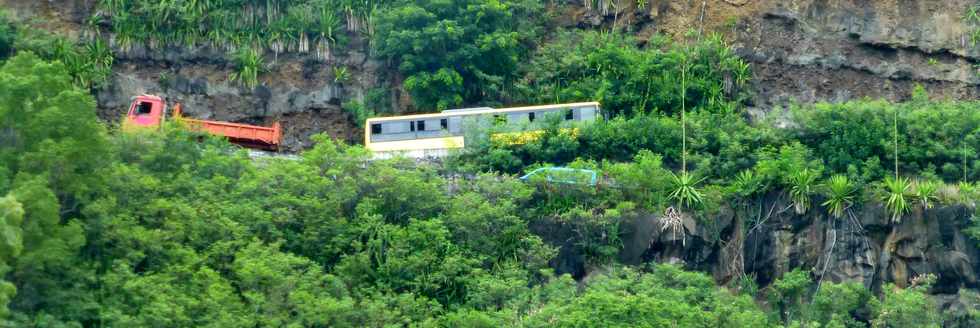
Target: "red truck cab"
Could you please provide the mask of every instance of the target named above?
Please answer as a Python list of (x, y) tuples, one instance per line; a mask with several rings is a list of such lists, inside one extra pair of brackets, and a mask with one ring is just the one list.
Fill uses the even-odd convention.
[(161, 124), (165, 117), (166, 105), (161, 97), (149, 95), (141, 95), (134, 98), (127, 115), (126, 124), (132, 127), (156, 127)]

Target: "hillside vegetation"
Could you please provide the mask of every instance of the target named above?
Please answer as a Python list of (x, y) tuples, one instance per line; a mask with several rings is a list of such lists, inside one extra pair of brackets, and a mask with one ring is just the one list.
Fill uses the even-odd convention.
[[(797, 270), (762, 291), (770, 300), (765, 307), (755, 303), (757, 289), (746, 287), (739, 292), (717, 287), (709, 276), (662, 263), (633, 268), (614, 264), (613, 256), (621, 246), (615, 226), (630, 211), (677, 203), (662, 157), (642, 149), (633, 162), (602, 164), (618, 182), (634, 186), (626, 192), (596, 193), (587, 189), (558, 192), (550, 187), (483, 175), (445, 191), (450, 184), (429, 167), (407, 169), (404, 162), (369, 162), (366, 150), (322, 139), (298, 161), (276, 160), (254, 162), (219, 139), (202, 142), (177, 127), (151, 134), (110, 134), (95, 120), (92, 97), (74, 87), (63, 64), (46, 62), (26, 52), (9, 59), (0, 72), (0, 119), (7, 134), (2, 150), (3, 255), (5, 319), (10, 326), (387, 326), (762, 326), (803, 323), (858, 326), (869, 323), (900, 327), (938, 324), (940, 318), (925, 295), (928, 277), (903, 290), (888, 286), (878, 298), (859, 285), (825, 283), (810, 299), (810, 274)], [(833, 172), (833, 164), (824, 166), (803, 143), (796, 142), (778, 149), (763, 148), (746, 160), (754, 170), (731, 181), (731, 189), (709, 187), (713, 202), (751, 194), (766, 186), (784, 186), (798, 196), (800, 166), (811, 168), (818, 177)], [(548, 265), (558, 250), (528, 229), (531, 223), (554, 219), (573, 225), (580, 235), (575, 247), (595, 264), (609, 268), (579, 285), (567, 275), (555, 275)], [(965, 182), (958, 189), (959, 199), (943, 193), (915, 198), (916, 202), (976, 202), (975, 187)], [(602, 122), (592, 129), (642, 122), (674, 121), (669, 115)], [(875, 176), (879, 166), (856, 166), (855, 185)], [(890, 108), (908, 107), (868, 102), (859, 106)], [(923, 104), (955, 112), (955, 105)], [(538, 157), (551, 151), (534, 149), (527, 154)], [(832, 112), (836, 107), (828, 106), (812, 113)], [(701, 202), (693, 202), (691, 211), (699, 211)], [(819, 190), (815, 177), (808, 188)]]
[[(750, 70), (719, 36), (693, 33), (679, 40), (658, 38), (643, 46), (618, 32), (556, 32), (547, 43), (534, 48), (540, 2), (533, 1), (143, 1), (111, 0), (98, 3), (106, 15), (93, 17), (93, 27), (111, 23), (115, 47), (210, 43), (241, 55), (236, 80), (255, 80), (259, 52), (319, 51), (326, 57), (344, 38), (329, 31), (342, 24), (372, 36), (376, 53), (397, 67), (418, 106), (434, 109), (479, 102), (596, 100), (602, 103), (605, 118), (566, 134), (552, 121), (541, 136), (525, 144), (494, 143), (491, 130), (469, 132), (467, 147), (441, 164), (421, 164), (405, 159), (374, 161), (367, 150), (322, 136), (296, 159), (254, 159), (223, 140), (196, 134), (172, 123), (157, 131), (122, 133), (98, 121), (91, 91), (112, 71), (111, 49), (49, 36), (35, 38), (24, 28), (0, 22), (0, 307), (0, 327), (965, 327), (980, 324), (976, 283), (912, 270), (907, 280), (879, 277), (877, 283), (825, 280), (826, 269), (795, 262), (771, 280), (739, 264), (723, 280), (688, 263), (622, 263), (629, 221), (653, 214), (658, 232), (679, 235), (672, 243), (688, 243), (691, 222), (706, 230), (723, 226), (720, 213), (735, 213), (735, 222), (701, 242), (732, 248), (739, 259), (746, 235), (763, 224), (743, 213), (777, 197), (801, 220), (822, 220), (832, 227), (854, 225), (861, 209), (880, 207), (890, 230), (934, 208), (963, 209), (937, 223), (973, 239), (959, 240), (975, 251), (980, 244), (977, 202), (980, 198), (980, 101), (931, 100), (920, 88), (909, 101), (897, 103), (871, 99), (780, 108), (749, 120)], [(516, 180), (513, 175), (554, 165), (596, 170), (602, 174), (597, 186)], [(941, 308), (933, 294), (950, 286), (971, 308)], [(579, 272), (562, 266), (569, 256), (584, 258)], [(431, 57), (419, 53), (442, 49)]]

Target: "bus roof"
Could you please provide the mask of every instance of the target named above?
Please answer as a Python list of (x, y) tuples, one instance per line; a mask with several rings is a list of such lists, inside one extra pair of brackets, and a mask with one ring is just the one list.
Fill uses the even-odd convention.
[(463, 115), (467, 116), (471, 115), (490, 114), (504, 113), (543, 109), (549, 109), (571, 107), (578, 107), (594, 105), (598, 108), (599, 102), (579, 102), (575, 103), (558, 104), (518, 107), (495, 109), (487, 107), (486, 109), (479, 108), (475, 108), (459, 110), (450, 110), (439, 113), (409, 115), (371, 118), (367, 119), (367, 123), (412, 119), (441, 118), (446, 117)]

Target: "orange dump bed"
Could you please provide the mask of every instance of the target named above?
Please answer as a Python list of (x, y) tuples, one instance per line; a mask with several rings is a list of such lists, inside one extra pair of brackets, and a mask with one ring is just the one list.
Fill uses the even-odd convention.
[(231, 142), (252, 148), (256, 148), (272, 150), (277, 150), (281, 140), (281, 127), (279, 122), (275, 122), (271, 127), (258, 126), (228, 122), (201, 120), (181, 117), (181, 111), (178, 103), (174, 109), (174, 116), (186, 124), (190, 127), (216, 135), (227, 137)]

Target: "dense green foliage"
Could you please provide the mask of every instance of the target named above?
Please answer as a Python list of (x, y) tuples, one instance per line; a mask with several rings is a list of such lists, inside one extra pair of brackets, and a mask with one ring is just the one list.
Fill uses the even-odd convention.
[[(506, 100), (516, 93), (512, 87), (518, 76), (520, 59), (525, 58), (530, 44), (538, 37), (542, 4), (537, 1), (519, 0), (491, 1), (481, 0), (431, 1), (386, 0), (207, 0), (177, 1), (101, 0), (89, 22), (92, 29), (97, 31), (107, 25), (113, 45), (126, 52), (137, 46), (150, 48), (210, 46), (228, 51), (237, 69), (230, 79), (241, 80), (246, 87), (254, 87), (258, 71), (243, 68), (241, 55), (270, 50), (276, 55), (286, 52), (312, 53), (317, 59), (330, 59), (334, 51), (343, 50), (351, 37), (363, 37), (371, 41), (372, 55), (387, 62), (396, 68), (405, 89), (410, 92), (417, 108), (428, 111), (473, 103)], [(249, 56), (259, 62), (244, 67), (260, 67), (262, 56)]]
[(8, 15), (0, 9), (0, 62), (7, 57), (18, 51), (30, 51), (48, 60), (57, 60), (64, 64), (76, 85), (85, 88), (96, 88), (104, 86), (111, 73), (111, 69), (115, 59), (113, 52), (105, 41), (99, 38), (84, 37), (77, 41), (72, 41), (62, 36), (55, 35), (47, 31), (30, 27), (10, 20)]
[(972, 6), (968, 7), (967, 11), (964, 15), (963, 20), (970, 26), (974, 28), (972, 31), (969, 31), (969, 35), (972, 46), (977, 46), (978, 42), (980, 42), (980, 3)]
[(314, 52), (318, 57), (329, 58), (333, 45), (345, 42), (346, 33), (342, 33), (345, 16), (349, 29), (354, 29), (363, 21), (369, 18), (372, 10), (389, 1), (313, 0), (273, 0), (265, 1), (217, 0), (162, 1), (120, 0), (100, 0), (97, 12), (88, 20), (96, 26), (107, 20), (114, 33), (113, 42), (125, 51), (135, 46), (158, 48), (173, 46), (194, 46), (208, 44), (217, 48), (232, 50), (243, 47), (268, 48), (275, 52)]
[[(612, 117), (622, 114), (627, 117), (652, 112), (677, 113), (681, 107), (682, 85), (686, 88), (686, 106), (712, 112), (729, 112), (734, 110), (747, 94), (747, 82), (750, 77), (749, 65), (733, 54), (719, 36), (713, 35), (702, 41), (689, 43), (654, 37), (644, 48), (639, 48), (635, 39), (619, 33), (583, 32), (560, 32), (555, 40), (543, 45), (536, 52), (519, 86), (525, 99), (532, 103), (555, 103), (577, 101), (600, 101), (607, 116)], [(685, 84), (680, 84), (682, 70), (685, 74)]]
[[(759, 291), (749, 276), (741, 279), (740, 294), (716, 285), (710, 276), (662, 263), (630, 268), (615, 262), (623, 246), (620, 227), (629, 217), (642, 213), (664, 213), (663, 232), (684, 235), (683, 215), (692, 215), (705, 230), (713, 229), (712, 217), (728, 206), (737, 208), (772, 194), (784, 195), (798, 213), (823, 210), (844, 221), (851, 207), (866, 202), (884, 203), (897, 221), (914, 208), (946, 204), (976, 204), (980, 174), (980, 103), (929, 100), (921, 92), (904, 104), (868, 100), (792, 107), (787, 116), (749, 121), (743, 109), (751, 93), (749, 67), (717, 36), (668, 39), (656, 36), (644, 44), (616, 32), (547, 32), (542, 2), (523, 0), (194, 0), (176, 1), (102, 0), (78, 43), (0, 21), (0, 59), (16, 52), (0, 69), (0, 326), (69, 327), (461, 327), (769, 327), (932, 327), (942, 322), (928, 293), (928, 277), (904, 289), (886, 284), (877, 296), (862, 285), (817, 282), (808, 270), (792, 270)], [(371, 161), (366, 149), (336, 143), (324, 136), (298, 160), (252, 159), (223, 142), (168, 125), (158, 132), (109, 134), (94, 116), (94, 101), (84, 89), (101, 85), (114, 63), (110, 45), (118, 50), (209, 45), (229, 52), (234, 78), (248, 88), (258, 85), (268, 53), (309, 52), (324, 60), (355, 33), (370, 39), (372, 55), (393, 66), (418, 111), (475, 104), (601, 101), (605, 119), (567, 131), (555, 119), (543, 118), (543, 135), (526, 144), (493, 143), (485, 130), (452, 162), (448, 173), (474, 173), (471, 179), (445, 178), (447, 172), (401, 160)], [(527, 183), (485, 172), (515, 173), (549, 165), (594, 169), (603, 174), (598, 186), (555, 184), (533, 179)], [(387, 90), (377, 89), (342, 106), (359, 121), (384, 109)], [(581, 255), (585, 272), (559, 273), (562, 253)], [(335, 66), (334, 83), (347, 83), (347, 71)], [(965, 231), (980, 240), (979, 221)], [(610, 2), (588, 1), (590, 7), (608, 7)]]
[(233, 60), (235, 64), (235, 71), (230, 76), (231, 80), (236, 80), (243, 84), (246, 87), (253, 88), (259, 83), (258, 79), (259, 75), (263, 69), (264, 62), (260, 54), (253, 49), (247, 48), (240, 48), (235, 54)]
[(482, 0), (462, 0), (450, 1), (426, 0), (422, 1), (396, 1), (390, 10), (381, 11), (376, 18), (376, 32), (373, 45), (377, 55), (393, 62), (404, 77), (404, 86), (412, 95), (414, 103), (421, 109), (446, 109), (460, 105), (501, 99), (512, 92), (511, 85), (515, 82), (518, 65), (523, 54), (527, 52), (526, 41), (535, 37), (535, 16), (542, 9), (537, 1), (517, 0), (490, 1)]
[[(396, 169), (393, 163), (366, 163), (366, 150), (336, 144), (324, 138), (299, 161), (273, 160), (256, 164), (216, 139), (201, 143), (180, 129), (167, 128), (163, 133), (106, 135), (95, 118), (92, 97), (74, 87), (63, 64), (45, 62), (26, 52), (9, 60), (0, 71), (0, 127), (10, 135), (0, 147), (3, 226), (1, 299), (8, 304), (7, 325), (160, 326), (288, 326), (479, 325), (540, 325), (548, 322), (546, 316), (593, 297), (609, 298), (615, 291), (602, 286), (576, 297), (576, 285), (567, 277), (554, 276), (546, 266), (556, 251), (527, 227), (537, 213), (534, 190), (517, 181), (482, 177), (447, 194), (442, 189), (448, 182), (426, 169)], [(665, 281), (656, 273), (681, 271), (666, 267), (609, 279), (621, 285), (640, 278), (652, 285), (645, 288), (629, 287), (639, 296), (634, 309), (649, 303), (673, 283), (679, 294), (688, 283), (719, 301), (691, 298), (688, 306), (698, 309), (708, 304), (762, 316), (753, 303), (744, 298), (734, 309), (721, 300), (733, 298), (700, 273)], [(705, 309), (703, 316), (721, 318), (720, 310)], [(577, 216), (571, 208), (553, 207)]]
[[(843, 210), (851, 204), (877, 199), (856, 191), (879, 188), (886, 194), (889, 184), (880, 181), (893, 174), (897, 144), (897, 168), (902, 176), (920, 177), (921, 183), (910, 185), (898, 198), (885, 195), (880, 199), (895, 209), (896, 220), (913, 205), (912, 199), (927, 208), (937, 201), (940, 179), (948, 183), (976, 181), (980, 175), (980, 114), (978, 102), (929, 101), (920, 89), (910, 101), (901, 103), (861, 100), (837, 104), (820, 104), (790, 108), (788, 116), (750, 122), (740, 110), (739, 98), (722, 97), (713, 101), (698, 90), (698, 82), (687, 89), (687, 102), (694, 105), (685, 118), (687, 125), (687, 169), (710, 184), (722, 186), (723, 198), (784, 189), (800, 214), (812, 207), (812, 197), (826, 193), (825, 181), (836, 174), (846, 179), (846, 185), (837, 187), (837, 198), (821, 204), (834, 208), (835, 215), (843, 215)], [(671, 170), (682, 171), (682, 127), (678, 104), (661, 104), (671, 110), (633, 111), (637, 103), (622, 104), (621, 99), (643, 99), (634, 91), (625, 91), (603, 106), (604, 112), (624, 114), (579, 127), (576, 134), (561, 133), (557, 125), (546, 125), (541, 137), (524, 144), (504, 143), (472, 143), (455, 161), (462, 170), (517, 172), (526, 167), (536, 165), (568, 165), (579, 159), (595, 163), (628, 161), (643, 150), (661, 155), (658, 164), (670, 169), (659, 174), (670, 178)], [(674, 183), (678, 202), (690, 204), (696, 190), (683, 183)], [(717, 41), (709, 39), (702, 42), (710, 45), (676, 45), (674, 51), (699, 53)], [(596, 34), (587, 46), (594, 47), (604, 42), (614, 45), (610, 49), (631, 49), (612, 37), (606, 41)], [(716, 81), (725, 77), (692, 70), (690, 80)], [(639, 202), (641, 206), (656, 208), (671, 204), (660, 202), (653, 204)], [(792, 123), (776, 129), (777, 121), (787, 119)], [(604, 57), (591, 54), (583, 56), (595, 59)], [(610, 84), (630, 84), (621, 79)], [(727, 57), (710, 57), (717, 61)]]
[[(64, 66), (23, 51), (0, 68), (0, 130), (6, 133), (0, 147), (0, 266), (0, 302), (5, 326), (63, 327), (144, 326), (195, 327), (317, 326), (344, 327), (416, 326), (431, 327), (563, 326), (576, 327), (770, 326), (805, 322), (831, 326), (939, 322), (922, 289), (888, 289), (880, 302), (861, 287), (825, 283), (814, 295), (807, 272), (795, 271), (766, 291), (773, 305), (787, 315), (768, 315), (752, 296), (717, 287), (709, 276), (664, 264), (631, 269), (613, 263), (620, 247), (617, 224), (640, 203), (668, 203), (669, 172), (659, 156), (643, 149), (630, 163), (574, 163), (578, 166), (599, 166), (633, 189), (611, 199), (590, 188), (573, 188), (481, 175), (464, 183), (448, 181), (426, 166), (410, 168), (398, 160), (368, 162), (369, 153), (361, 148), (342, 145), (323, 137), (298, 160), (251, 160), (219, 139), (200, 138), (174, 125), (157, 132), (107, 134), (96, 120), (92, 98), (74, 86)], [(577, 283), (569, 275), (555, 275), (550, 265), (562, 246), (587, 257), (589, 265), (608, 268)], [(569, 225), (575, 243), (554, 245), (531, 231), (534, 224)], [(798, 154), (790, 146), (755, 170), (762, 177), (783, 158)], [(715, 191), (707, 190), (704, 208), (713, 202)]]
[(5, 59), (14, 51), (14, 42), (16, 39), (16, 28), (9, 20), (6, 13), (0, 10), (0, 61)]

